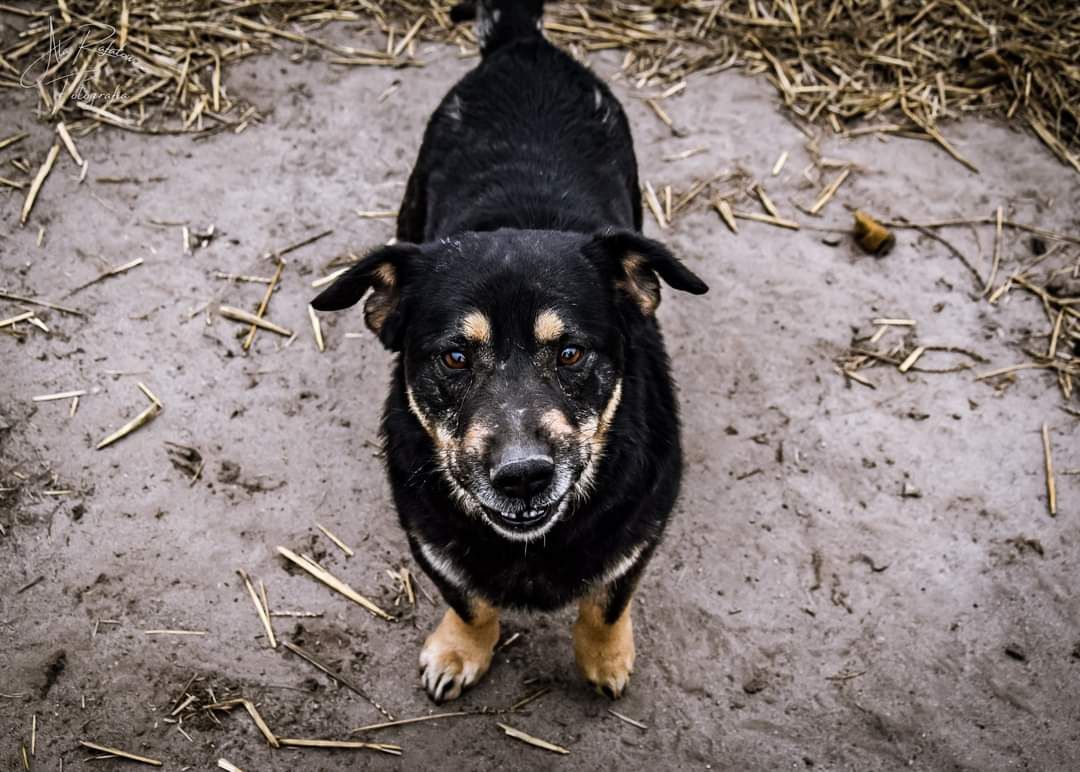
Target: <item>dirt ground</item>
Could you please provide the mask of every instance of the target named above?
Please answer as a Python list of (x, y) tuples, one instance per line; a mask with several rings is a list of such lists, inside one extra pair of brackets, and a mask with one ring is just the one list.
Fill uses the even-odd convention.
[[(673, 525), (634, 602), (639, 658), (629, 694), (616, 705), (587, 691), (574, 669), (569, 637), (570, 613), (511, 617), (503, 635), (522, 634), (498, 654), (489, 677), (450, 709), (503, 708), (544, 686), (551, 690), (515, 714), (447, 719), (371, 733), (370, 739), (402, 745), (400, 759), (368, 751), (271, 750), (243, 712), (169, 715), (187, 690), (199, 704), (241, 695), (252, 700), (278, 736), (336, 738), (383, 718), (368, 702), (282, 649), (270, 650), (237, 568), (265, 582), (270, 609), (321, 612), (316, 618), (275, 617), (275, 631), (332, 664), (399, 718), (436, 712), (418, 685), (415, 657), (444, 604), (423, 597), (411, 608), (386, 572), (411, 564), (377, 456), (377, 420), (391, 361), (354, 314), (325, 317), (326, 353), (317, 351), (305, 307), (332, 257), (380, 244), (392, 234), (392, 220), (359, 218), (354, 211), (396, 208), (427, 117), (450, 84), (475, 63), (436, 46), (421, 48), (422, 70), (348, 69), (280, 56), (252, 59), (228, 73), (227, 87), (250, 96), (267, 117), (264, 124), (202, 140), (102, 132), (78, 141), (90, 164), (86, 182), (62, 155), (26, 227), (17, 226), (23, 194), (0, 188), (1, 288), (77, 306), (83, 318), (42, 309), (50, 334), (23, 325), (24, 339), (0, 335), (0, 755), (4, 769), (19, 768), (37, 716), (35, 769), (129, 767), (77, 746), (83, 739), (163, 759), (167, 769), (209, 769), (222, 756), (245, 770), (430, 768), (695, 769), (1074, 769), (1080, 754), (1080, 600), (1075, 589), (1080, 493), (1078, 424), (1048, 374), (1022, 371), (1006, 389), (975, 379), (976, 372), (1026, 361), (1021, 345), (1046, 346), (1038, 301), (1015, 291), (994, 307), (977, 299), (968, 270), (942, 244), (906, 229), (887, 258), (865, 257), (849, 239), (743, 221), (736, 236), (701, 200), (664, 232), (650, 218), (646, 232), (670, 243), (713, 288), (704, 298), (668, 294), (660, 311), (682, 396), (687, 474)], [(1017, 220), (1077, 235), (1080, 181), (1030, 136), (991, 122), (950, 123), (946, 134), (982, 171), (974, 175), (930, 143), (898, 138), (823, 139), (823, 155), (857, 165), (819, 219), (802, 214), (821, 188), (802, 174), (812, 159), (769, 84), (731, 72), (695, 78), (664, 106), (686, 136), (674, 137), (622, 79), (614, 54), (592, 60), (623, 100), (633, 123), (644, 179), (685, 191), (694, 179), (741, 167), (763, 183), (783, 214), (824, 227), (849, 228), (851, 206), (918, 221), (991, 214), (998, 205)], [(989, 360), (975, 369), (945, 374), (866, 370), (876, 389), (844, 382), (833, 362), (879, 316), (912, 318), (920, 343), (966, 347)], [(270, 275), (265, 254), (327, 229), (333, 234), (291, 253), (268, 317), (298, 332), (293, 342), (261, 332), (249, 356), (241, 352), (241, 327), (206, 311), (222, 303), (253, 309), (265, 286), (220, 280), (215, 272)], [(387, 624), (284, 563), (276, 546), (312, 553), (328, 569), (399, 616)], [(28, 110), (29, 94), (0, 91), (3, 135), (25, 128), (32, 136), (0, 157), (25, 156), (36, 170), (52, 140)], [(94, 445), (146, 406), (139, 380), (160, 396), (165, 409), (153, 423), (104, 451)], [(992, 226), (941, 231), (984, 274), (989, 272)], [(1048, 515), (1040, 428), (1048, 422), (1058, 471), (1058, 517)], [(196, 447), (206, 466), (195, 485), (168, 458), (166, 441)], [(525, 746), (501, 734), (500, 721), (570, 749), (568, 757)], [(1005, 231), (1003, 271), (1031, 257), (1031, 236)], [(70, 289), (138, 256), (145, 264), (65, 298)], [(180, 224), (217, 233), (206, 247), (183, 253)], [(86, 388), (73, 418), (67, 401), (32, 403), (32, 395)], [(356, 550), (349, 559), (317, 531), (317, 520)], [(932, 351), (920, 365), (948, 368), (966, 358)], [(206, 631), (204, 636), (146, 635), (162, 628)], [(676, 162), (662, 158), (700, 145), (707, 151)], [(0, 300), (0, 318), (19, 313), (20, 304)], [(776, 178), (769, 171), (785, 149), (791, 156)], [(648, 727), (639, 729), (608, 712), (611, 707)]]

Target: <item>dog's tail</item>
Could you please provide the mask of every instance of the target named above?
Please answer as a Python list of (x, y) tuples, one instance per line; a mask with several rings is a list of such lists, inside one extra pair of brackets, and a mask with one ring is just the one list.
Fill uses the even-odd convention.
[(476, 0), (472, 2), (462, 2), (452, 8), (450, 15), (453, 22), (475, 21), (475, 31), (483, 56), (488, 56), (499, 48), (515, 40), (535, 38), (541, 36), (543, 0)]

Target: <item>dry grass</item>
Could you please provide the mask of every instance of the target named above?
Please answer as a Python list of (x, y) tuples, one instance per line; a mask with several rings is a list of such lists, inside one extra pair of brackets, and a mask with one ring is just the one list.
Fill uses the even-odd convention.
[[(899, 0), (879, 3), (844, 0), (654, 0), (647, 2), (605, 0), (593, 3), (550, 2), (545, 26), (550, 37), (580, 54), (609, 48), (625, 51), (623, 71), (635, 85), (665, 88), (656, 98), (677, 94), (686, 75), (737, 66), (769, 78), (789, 109), (806, 121), (831, 126), (836, 133), (879, 131), (915, 136), (939, 143), (963, 163), (972, 166), (940, 133), (939, 126), (949, 119), (976, 113), (1007, 117), (1025, 123), (1064, 162), (1080, 170), (1080, 5), (1056, 0)], [(449, 42), (475, 52), (472, 28), (449, 23), (447, 2), (410, 0), (282, 0), (211, 3), (200, 0), (130, 3), (103, 0), (62, 0), (34, 10), (1, 11), (17, 23), (0, 48), (1, 86), (17, 88), (19, 77), (38, 86), (38, 113), (80, 135), (103, 125), (140, 133), (212, 133), (243, 130), (260, 117), (254, 107), (227, 87), (223, 73), (234, 62), (287, 45), (294, 56), (318, 52), (332, 63), (349, 66), (418, 66), (417, 45), (425, 41)], [(84, 24), (94, 41), (123, 51), (123, 56), (102, 56), (91, 47), (70, 46), (59, 58), (48, 56), (52, 23), (52, 40), (82, 40)], [(340, 44), (328, 25), (350, 22), (349, 40), (357, 39), (360, 28), (377, 31), (383, 43), (377, 49)], [(122, 96), (87, 100), (86, 93)]]

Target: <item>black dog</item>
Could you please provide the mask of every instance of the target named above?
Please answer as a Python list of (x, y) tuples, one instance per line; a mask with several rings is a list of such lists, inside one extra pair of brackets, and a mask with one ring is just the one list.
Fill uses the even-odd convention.
[(580, 600), (574, 639), (576, 659), (586, 679), (613, 699), (622, 694), (632, 670), (634, 653), (629, 604), (634, 587), (661, 537), (680, 485), (681, 461), (677, 408), (667, 358), (654, 313), (660, 299), (659, 278), (676, 289), (702, 294), (708, 287), (660, 244), (640, 235), (642, 212), (636, 164), (628, 122), (617, 100), (600, 80), (544, 39), (540, 31), (542, 0), (487, 0), (455, 9), (455, 18), (476, 16), (483, 61), (449, 92), (431, 119), (401, 206), (396, 244), (375, 250), (313, 301), (316, 310), (346, 309), (372, 290), (364, 308), (366, 324), (397, 357), (382, 425), (395, 503), (415, 557), (451, 606), (419, 656), (424, 686), (435, 701), (453, 699), (487, 672), (498, 637), (498, 608), (551, 610)]

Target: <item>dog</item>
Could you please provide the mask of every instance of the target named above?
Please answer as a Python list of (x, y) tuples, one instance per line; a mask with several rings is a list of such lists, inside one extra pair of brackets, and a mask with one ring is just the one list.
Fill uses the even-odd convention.
[(414, 557), (450, 606), (425, 643), (419, 658), (422, 684), (435, 703), (455, 699), (487, 673), (499, 635), (500, 609), (555, 610), (577, 600), (579, 614), (572, 633), (576, 660), (586, 680), (612, 700), (624, 694), (635, 662), (630, 598), (662, 535), (679, 490), (682, 463), (677, 405), (665, 348), (655, 317), (662, 281), (677, 290), (701, 295), (708, 287), (663, 245), (642, 235), (641, 197), (630, 127), (621, 106), (602, 80), (542, 37), (542, 0), (485, 0), (455, 7), (453, 19), (475, 18), (482, 62), (449, 91), (430, 120), (399, 211), (396, 242), (370, 252), (311, 302), (319, 311), (342, 310), (366, 297), (365, 324), (396, 357), (381, 426), (394, 501)]

